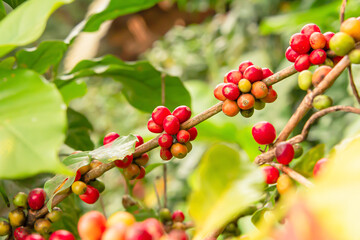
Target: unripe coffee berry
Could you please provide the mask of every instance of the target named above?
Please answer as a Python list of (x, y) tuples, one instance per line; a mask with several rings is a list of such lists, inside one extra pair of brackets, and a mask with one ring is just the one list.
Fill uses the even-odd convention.
[(14, 230), (14, 236), (15, 240), (25, 240), (28, 235), (30, 235), (30, 230), (27, 228), (23, 227), (19, 227)]
[(165, 148), (170, 148), (173, 143), (173, 139), (172, 135), (168, 134), (163, 134), (159, 137), (158, 142), (159, 146)]
[(309, 68), (311, 65), (310, 58), (308, 54), (303, 54), (299, 56), (296, 60), (294, 64), (295, 69), (299, 72), (301, 72), (301, 71), (309, 69)]
[(250, 81), (246, 79), (241, 79), (238, 84), (238, 86), (241, 92), (244, 93), (250, 92), (251, 88), (252, 85)]
[(308, 52), (309, 51), (311, 47), (309, 41), (309, 36), (308, 38), (305, 34), (297, 33), (293, 35), (292, 35), (289, 42), (290, 47), (295, 51), (300, 54), (304, 54)]
[(261, 68), (257, 66), (252, 65), (247, 68), (244, 73), (244, 78), (250, 80), (248, 81), (252, 82), (252, 83), (263, 79), (263, 75), (262, 68)]
[(242, 73), (244, 73), (246, 69), (250, 66), (255, 65), (251, 62), (249, 61), (245, 61), (241, 63), (240, 63), (239, 67), (239, 71)]
[(250, 118), (254, 113), (254, 108), (249, 109), (245, 110), (240, 110), (241, 115), (246, 118)]
[(270, 166), (266, 166), (262, 168), (262, 170), (264, 174), (265, 178), (265, 182), (268, 184), (272, 184), (276, 183), (279, 177), (279, 170), (274, 167)]
[(300, 144), (296, 144), (294, 145), (293, 145), (295, 153), (294, 154), (294, 158), (299, 158), (303, 153), (303, 148)]
[(127, 155), (124, 159), (120, 160), (115, 160), (114, 162), (117, 167), (122, 168), (126, 168), (132, 163), (133, 159), (133, 155)]
[(138, 175), (139, 177), (140, 171), (140, 167), (135, 164), (131, 164), (130, 166), (124, 169), (124, 174), (125, 178), (129, 179), (127, 180), (132, 180), (136, 178)]
[(137, 179), (141, 179), (145, 177), (146, 173), (146, 171), (144, 167), (143, 166), (139, 166), (140, 171), (139, 175), (135, 178)]
[(262, 68), (263, 75), (263, 79), (264, 79), (273, 75), (273, 72), (268, 68)]
[(180, 106), (175, 109), (172, 114), (173, 115), (177, 118), (178, 118), (179, 122), (182, 123), (188, 120), (191, 116), (191, 109), (189, 107), (182, 105), (184, 106)]
[(188, 153), (190, 153), (192, 149), (192, 145), (191, 142), (187, 142), (186, 144), (185, 142), (185, 145), (187, 148), (188, 149)]
[(227, 99), (223, 102), (222, 109), (223, 113), (228, 116), (232, 117), (236, 116), (239, 112), (240, 110), (236, 102), (231, 100)]
[(185, 217), (182, 211), (178, 210), (177, 210), (173, 212), (172, 216), (172, 220), (175, 222), (183, 222), (185, 218)]
[(328, 160), (327, 158), (323, 158), (319, 160), (318, 160), (315, 165), (313, 169), (313, 173), (314, 177), (318, 175), (319, 173), (323, 171), (324, 166), (327, 164)]
[(34, 227), (35, 231), (41, 234), (45, 234), (49, 233), (51, 226), (51, 222), (49, 220), (45, 219), (39, 219), (35, 221)]
[(266, 103), (271, 103), (275, 101), (276, 101), (277, 97), (277, 93), (273, 88), (269, 88), (268, 93), (264, 98), (261, 98), (261, 102), (262, 101)]
[(347, 19), (341, 24), (340, 31), (345, 33), (349, 35), (357, 41), (360, 41), (360, 21), (353, 17)]
[(176, 143), (172, 145), (170, 150), (173, 156), (177, 158), (181, 159), (185, 157), (187, 155), (188, 151), (187, 147), (183, 144), (179, 143)]
[(98, 199), (100, 195), (98, 190), (97, 189), (93, 187), (88, 185), (85, 193), (81, 195), (79, 195), (79, 198), (83, 201), (88, 204), (92, 204), (96, 202)]
[(254, 125), (252, 129), (252, 135), (255, 141), (259, 144), (263, 145), (267, 145), (273, 143), (276, 137), (276, 132), (274, 127), (271, 123), (264, 121), (263, 121)]
[(293, 160), (294, 156), (294, 150), (293, 145), (287, 142), (281, 142), (276, 146), (275, 155), (278, 162), (282, 164), (287, 165)]
[(27, 240), (46, 240), (42, 235), (35, 233), (29, 235), (24, 239)]
[(353, 38), (349, 35), (345, 33), (341, 32), (337, 32), (330, 40), (329, 45), (331, 50), (334, 51), (335, 54), (339, 56), (344, 56), (350, 52), (355, 46), (355, 42)]
[(326, 52), (322, 49), (318, 49), (314, 50), (310, 53), (309, 58), (311, 63), (315, 65), (319, 65), (324, 63), (326, 59), (327, 55)]
[(239, 89), (237, 85), (233, 83), (227, 83), (223, 88), (223, 94), (226, 98), (234, 101), (235, 100), (239, 97), (240, 93)]
[(71, 188), (73, 192), (77, 195), (81, 195), (85, 193), (87, 188), (87, 186), (84, 182), (80, 181), (76, 181), (72, 184)]
[(268, 88), (264, 82), (260, 81), (252, 83), (252, 87), (251, 92), (254, 97), (258, 99), (260, 99), (266, 97), (268, 93)]
[(43, 207), (45, 202), (46, 194), (44, 190), (40, 188), (36, 188), (36, 189), (31, 190), (28, 196), (28, 204), (30, 208), (34, 210), (38, 210)]
[(75, 236), (74, 238), (73, 234), (66, 230), (58, 230), (54, 232), (50, 235), (50, 236), (49, 240), (75, 240)]
[(46, 219), (47, 219), (53, 223), (59, 221), (62, 217), (63, 213), (61, 209), (57, 207), (54, 207), (51, 212), (50, 212), (46, 215)]
[(329, 42), (331, 38), (336, 34), (332, 32), (327, 32), (323, 34), (326, 40), (326, 44), (324, 48), (324, 50), (328, 50), (329, 48)]
[(300, 54), (295, 51), (290, 47), (288, 47), (285, 53), (285, 56), (287, 60), (291, 62), (295, 62), (297, 58)]
[(314, 32), (318, 32), (320, 33), (321, 31), (319, 27), (316, 24), (310, 23), (308, 24), (307, 24), (301, 29), (301, 33), (305, 35), (307, 38), (311, 38), (310, 37)]
[(303, 70), (305, 71), (300, 72), (298, 76), (298, 85), (300, 89), (305, 90), (305, 91), (311, 87), (312, 83), (312, 76), (313, 76), (312, 72), (308, 70)]
[(13, 227), (17, 227), (21, 226), (25, 224), (26, 217), (24, 211), (18, 207), (10, 212), (8, 216), (10, 224)]
[(171, 159), (173, 156), (170, 150), (166, 148), (161, 148), (160, 151), (160, 156), (163, 160), (167, 161)]
[(242, 78), (242, 73), (240, 71), (236, 70), (233, 70), (231, 71), (226, 74), (227, 82), (229, 83), (233, 83), (237, 85)]
[(14, 206), (17, 207), (27, 208), (27, 199), (28, 195), (23, 192), (19, 192), (14, 198), (13, 201)]
[(279, 193), (280, 194), (282, 195), (289, 191), (292, 188), (293, 184), (292, 180), (291, 179), (288, 175), (284, 174), (283, 174), (278, 178), (277, 183), (277, 185), (276, 186)]
[(328, 66), (319, 66), (314, 72), (312, 78), (312, 83), (315, 87), (319, 85), (323, 80), (328, 73), (332, 70), (332, 68)]
[(226, 99), (226, 98), (223, 94), (222, 92), (223, 88), (225, 85), (225, 83), (221, 83), (217, 85), (214, 90), (214, 94), (215, 98), (216, 98), (221, 101), (225, 101)]
[(138, 165), (143, 166), (144, 166), (148, 163), (149, 159), (149, 157), (148, 153), (143, 153), (140, 158), (135, 159), (135, 161)]
[(190, 136), (190, 141), (191, 141), (195, 140), (198, 134), (198, 132), (196, 128), (197, 127), (193, 127), (187, 130), (189, 132)]
[(326, 109), (327, 108), (331, 106), (333, 102), (331, 98), (329, 96), (323, 95), (317, 95), (313, 100), (313, 107), (318, 110)]
[(88, 185), (93, 187), (97, 189), (100, 192), (98, 193), (102, 193), (105, 189), (105, 187), (104, 183), (96, 179), (91, 181), (90, 182), (89, 180)]
[(159, 125), (154, 122), (152, 118), (150, 118), (147, 124), (147, 127), (150, 132), (155, 133), (159, 133), (163, 132), (164, 129), (163, 129), (162, 125)]
[(159, 217), (162, 222), (166, 222), (172, 220), (172, 216), (170, 210), (167, 208), (161, 208), (159, 212)]
[(333, 67), (334, 65), (333, 61), (331, 59), (327, 58), (326, 58), (325, 62), (322, 64), (330, 67)]
[(177, 134), (180, 128), (180, 123), (177, 117), (176, 117), (172, 115), (167, 115), (169, 116), (166, 116), (163, 122), (163, 126), (166, 133), (173, 135)]
[(112, 142), (119, 137), (120, 137), (120, 135), (114, 132), (109, 132), (111, 133), (106, 134), (103, 140), (103, 145), (105, 145)]
[(171, 114), (170, 110), (167, 108), (163, 106), (157, 106), (152, 113), (152, 118), (155, 123), (159, 125), (162, 125), (164, 120), (167, 116)]
[(139, 135), (136, 135), (136, 136), (138, 140), (135, 145), (135, 147), (137, 147), (143, 144), (144, 142), (143, 138)]
[(349, 56), (349, 59), (352, 64), (360, 64), (360, 49), (355, 49), (351, 51), (348, 56)]
[(254, 105), (254, 109), (259, 110), (263, 110), (261, 109), (265, 108), (266, 103), (258, 99), (256, 99)]
[(253, 108), (253, 107), (255, 103), (255, 99), (253, 95), (251, 94), (243, 94), (238, 98), (237, 103), (238, 107), (243, 110), (247, 110)]
[(314, 32), (310, 37), (309, 40), (311, 47), (311, 48), (316, 49), (321, 49), (325, 47), (326, 45), (326, 39), (322, 33), (318, 32)]
[(177, 141), (180, 143), (185, 143), (189, 141), (190, 141), (190, 133), (188, 131), (184, 130), (180, 130), (177, 134)]
[(6, 221), (0, 221), (0, 236), (4, 236), (9, 235), (11, 231), (11, 227), (9, 223)]

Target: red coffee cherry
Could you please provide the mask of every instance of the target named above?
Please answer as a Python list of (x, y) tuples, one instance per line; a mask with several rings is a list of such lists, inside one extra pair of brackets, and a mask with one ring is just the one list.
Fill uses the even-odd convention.
[(171, 114), (170, 110), (167, 108), (163, 106), (157, 106), (152, 113), (152, 118), (155, 123), (162, 126), (163, 122), (166, 117), (167, 116)]
[(133, 155), (127, 155), (124, 159), (120, 160), (115, 160), (114, 162), (117, 167), (122, 168), (126, 168), (132, 163), (133, 159)]
[(76, 173), (75, 180), (73, 181), (77, 181), (80, 180), (81, 176), (81, 173), (78, 169)]
[(196, 128), (197, 127), (193, 127), (187, 130), (189, 132), (190, 136), (190, 141), (191, 141), (195, 140), (198, 134), (198, 132)]
[(323, 64), (325, 61), (327, 56), (326, 52), (322, 49), (315, 49), (317, 50), (313, 50), (310, 54), (309, 59), (312, 64), (317, 65)]
[(242, 78), (242, 73), (240, 71), (236, 70), (231, 70), (233, 71), (228, 72), (226, 76), (228, 84), (229, 83), (233, 83), (237, 85), (238, 83)]
[(173, 135), (177, 134), (180, 128), (180, 123), (178, 118), (173, 115), (169, 115), (164, 119), (163, 124), (163, 126), (166, 133)]
[(273, 72), (268, 68), (262, 68), (263, 75), (263, 79), (264, 79), (273, 75)]
[(170, 160), (173, 156), (170, 150), (170, 149), (165, 148), (161, 148), (160, 151), (160, 156), (163, 160), (167, 161)]
[(287, 165), (293, 160), (294, 156), (294, 149), (292, 145), (292, 144), (285, 142), (280, 142), (276, 147), (275, 153), (277, 161), (282, 164)]
[(228, 99), (232, 100), (236, 100), (239, 96), (240, 95), (240, 91), (238, 87), (238, 86), (233, 83), (227, 83), (223, 88), (222, 92), (224, 96)]
[(131, 165), (124, 169), (124, 175), (127, 179), (132, 180), (139, 176), (140, 172), (140, 167), (135, 164), (131, 164)]
[(309, 69), (309, 68), (311, 65), (310, 58), (308, 54), (303, 54), (299, 56), (296, 60), (294, 64), (295, 69), (299, 72), (301, 72), (301, 71)]
[(99, 196), (100, 195), (98, 190), (95, 188), (89, 185), (87, 185), (87, 188), (85, 193), (79, 196), (81, 200), (88, 204), (92, 204), (96, 202), (98, 200)]
[(225, 101), (226, 99), (226, 98), (223, 94), (222, 92), (223, 88), (225, 85), (225, 83), (221, 83), (217, 85), (214, 90), (214, 94), (215, 98), (216, 98), (221, 101)]
[(309, 40), (311, 47), (311, 48), (316, 49), (321, 49), (325, 47), (326, 45), (326, 39), (324, 35), (322, 33), (318, 32), (314, 32), (310, 37)]
[(187, 155), (188, 151), (187, 147), (183, 144), (179, 143), (176, 143), (172, 145), (170, 150), (171, 152), (174, 157), (182, 159), (183, 158)]
[(147, 125), (149, 131), (153, 133), (159, 133), (163, 132), (163, 128), (162, 125), (159, 125), (154, 122), (152, 118), (150, 118)]
[(124, 240), (125, 239), (128, 240), (152, 240), (153, 238), (142, 223), (139, 222), (134, 224), (129, 228), (127, 229)]
[(43, 207), (45, 202), (46, 196), (46, 194), (44, 190), (40, 188), (36, 188), (32, 190), (31, 190), (28, 196), (28, 204), (30, 208), (34, 210), (38, 210)]
[(323, 34), (326, 40), (326, 44), (324, 48), (324, 50), (328, 50), (329, 48), (329, 42), (331, 38), (336, 34), (332, 32), (327, 32)]
[(291, 62), (295, 62), (297, 58), (300, 54), (295, 51), (290, 47), (288, 47), (285, 53), (285, 56), (287, 60)]
[(185, 130), (180, 130), (177, 134), (177, 141), (180, 143), (185, 143), (189, 141), (190, 141), (190, 137), (191, 137), (189, 132)]
[(31, 233), (29, 229), (22, 226), (17, 228), (14, 231), (14, 236), (15, 240), (25, 240), (27, 236), (31, 234)]
[(237, 103), (237, 105), (240, 109), (245, 110), (251, 109), (254, 105), (255, 103), (255, 99), (253, 95), (251, 94), (243, 94), (238, 98)]
[(140, 158), (136, 158), (135, 160), (135, 164), (136, 163), (141, 166), (145, 166), (148, 162), (149, 161), (149, 157), (148, 153), (143, 153)]
[(280, 175), (278, 169), (274, 168), (276, 167), (268, 166), (266, 166), (262, 168), (265, 178), (265, 182), (268, 184), (272, 184), (276, 183), (279, 176)]
[(27, 240), (46, 240), (44, 237), (39, 234), (35, 233), (29, 235), (24, 239)]
[(119, 137), (120, 137), (120, 135), (114, 132), (109, 132), (111, 133), (106, 134), (103, 140), (103, 145), (105, 145), (111, 142), (112, 142)]
[(188, 107), (184, 105), (182, 106), (180, 106), (175, 109), (172, 114), (173, 115), (177, 118), (178, 118), (179, 122), (182, 123), (188, 120), (191, 116), (191, 109)]
[(172, 216), (172, 220), (175, 222), (183, 222), (185, 218), (184, 213), (182, 211), (178, 210), (177, 210), (173, 212)]
[(313, 173), (314, 177), (318, 175), (322, 170), (323, 172), (324, 165), (325, 167), (328, 161), (328, 159), (327, 158), (323, 158), (319, 160), (318, 160), (315, 165), (313, 169)]
[(137, 141), (135, 147), (137, 147), (143, 144), (144, 142), (143, 138), (139, 135), (136, 135), (136, 136), (138, 140), (138, 143)]
[(169, 134), (163, 134), (159, 137), (158, 142), (159, 146), (165, 148), (170, 148), (173, 143), (173, 137)]
[(263, 73), (262, 68), (261, 68), (257, 66), (253, 66), (253, 65), (247, 68), (244, 73), (244, 78), (250, 80), (248, 81), (252, 82), (252, 83), (263, 79)]
[(73, 234), (66, 230), (58, 230), (54, 232), (50, 235), (50, 236), (49, 240), (75, 240), (75, 236), (74, 238)]
[(263, 145), (267, 145), (273, 143), (276, 137), (276, 132), (274, 127), (271, 123), (264, 121), (263, 121), (254, 125), (252, 129), (252, 135), (255, 141), (259, 144)]
[(247, 68), (252, 65), (255, 65), (251, 62), (249, 61), (245, 61), (241, 63), (240, 62), (239, 68), (239, 72), (244, 73)]
[(295, 51), (300, 54), (304, 54), (308, 52), (309, 51), (311, 47), (310, 46), (309, 39), (306, 35), (299, 33), (297, 33), (291, 36), (289, 44), (291, 48)]
[(301, 33), (305, 35), (307, 38), (311, 38), (309, 37), (315, 32), (319, 32), (320, 34), (321, 30), (320, 29), (316, 24), (310, 23), (311, 24), (307, 24), (301, 29)]
[(146, 171), (144, 167), (143, 166), (139, 166), (140, 171), (139, 175), (135, 178), (137, 179), (141, 179), (145, 177), (146, 173)]
[(259, 81), (254, 83), (253, 82), (251, 92), (254, 97), (258, 99), (259, 99), (263, 98), (267, 96), (269, 90), (265, 83), (261, 81)]
[(238, 106), (236, 101), (232, 101), (232, 100), (227, 99), (223, 102), (222, 109), (222, 110), (224, 114), (230, 117), (232, 117), (236, 116), (239, 112), (240, 110)]
[(270, 103), (274, 102), (277, 98), (277, 93), (273, 88), (269, 88), (269, 90), (267, 96), (263, 98), (261, 98), (261, 101), (265, 103)]

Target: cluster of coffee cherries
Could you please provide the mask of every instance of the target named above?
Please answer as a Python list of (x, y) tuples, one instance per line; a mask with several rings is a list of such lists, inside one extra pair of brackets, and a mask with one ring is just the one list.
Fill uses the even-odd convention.
[(273, 103), (277, 98), (277, 92), (270, 86), (269, 88), (262, 80), (274, 74), (270, 69), (257, 67), (251, 61), (244, 61), (239, 66), (238, 70), (233, 70), (227, 73), (224, 77), (224, 82), (217, 85), (214, 90), (214, 95), (218, 100), (223, 101), (222, 110), (226, 115), (231, 117), (235, 116), (240, 112), (243, 116), (247, 118), (252, 116), (254, 112), (254, 109), (259, 110), (263, 109), (266, 103)]
[(160, 151), (160, 157), (165, 161), (169, 160), (173, 157), (178, 158), (184, 158), (192, 149), (192, 144), (189, 142), (194, 140), (197, 136), (197, 130), (195, 127), (185, 130), (180, 128), (180, 124), (188, 120), (191, 116), (191, 111), (189, 107), (185, 106), (179, 106), (171, 113), (169, 109), (164, 106), (157, 106), (152, 113), (152, 116), (149, 120), (147, 126), (149, 131), (155, 133), (162, 133), (158, 139), (158, 143), (161, 148)]
[(179, 210), (177, 210), (172, 213), (171, 212), (168, 208), (161, 208), (159, 212), (159, 217), (162, 223), (166, 229), (173, 229), (182, 230), (186, 230), (186, 227), (184, 223), (183, 223), (185, 219), (185, 216), (183, 212)]
[[(129, 180), (140, 179), (144, 178), (144, 177), (146, 173), (144, 166), (148, 163), (149, 159), (149, 157), (148, 153), (144, 153), (139, 157), (134, 159), (133, 155), (129, 155), (122, 159), (115, 160), (114, 162), (117, 167), (123, 169), (124, 176)], [(104, 146), (110, 146), (114, 140), (121, 136), (117, 133), (113, 132), (110, 133), (109, 133), (104, 137), (103, 142)], [(138, 140), (136, 143), (135, 147), (137, 147), (143, 144), (144, 142), (143, 138), (139, 135), (136, 135), (136, 136)]]
[(136, 222), (135, 218), (131, 213), (120, 211), (112, 214), (107, 220), (103, 214), (97, 211), (92, 211), (83, 215), (78, 222), (78, 231), (81, 239), (91, 239), (112, 240), (116, 239), (121, 240), (183, 240), (189, 239), (184, 230), (174, 229), (167, 234), (165, 231), (163, 224), (154, 218), (149, 218), (141, 222)]

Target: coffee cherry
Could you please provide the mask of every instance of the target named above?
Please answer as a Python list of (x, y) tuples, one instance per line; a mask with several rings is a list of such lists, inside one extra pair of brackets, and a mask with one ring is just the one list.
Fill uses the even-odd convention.
[(175, 222), (183, 222), (185, 218), (185, 217), (182, 211), (178, 210), (177, 210), (173, 212), (172, 216), (172, 220)]
[(41, 234), (45, 234), (49, 233), (51, 226), (51, 222), (49, 220), (45, 219), (37, 219), (35, 222), (34, 227), (35, 231)]
[(186, 148), (187, 146), (188, 153), (190, 153), (192, 149), (192, 145), (191, 142), (186, 142), (188, 143), (185, 143)]
[(96, 240), (101, 239), (101, 237), (106, 228), (106, 219), (100, 212), (96, 211), (91, 211), (87, 213), (80, 217), (78, 224), (78, 231), (80, 238), (81, 239)]
[(38, 210), (43, 207), (43, 206), (45, 202), (46, 194), (44, 190), (40, 188), (36, 188), (36, 189), (31, 190), (28, 196), (28, 204), (30, 208), (34, 210)]
[(255, 99), (253, 95), (251, 94), (243, 94), (238, 98), (237, 103), (238, 107), (243, 110), (247, 110), (253, 108), (255, 101)]
[(274, 127), (271, 123), (263, 121), (254, 125), (252, 129), (252, 135), (254, 139), (258, 144), (263, 145), (267, 145), (273, 143), (276, 137), (276, 132)]
[(161, 208), (159, 212), (159, 217), (162, 222), (166, 222), (172, 220), (172, 216), (170, 210), (167, 208)]
[(264, 79), (273, 75), (273, 72), (268, 68), (262, 68), (263, 75), (263, 79)]
[(99, 191), (95, 188), (91, 186), (88, 185), (84, 194), (80, 195), (79, 194), (79, 198), (83, 201), (88, 204), (92, 204), (96, 202), (98, 200), (99, 196)]
[(136, 135), (136, 136), (138, 140), (136, 143), (135, 147), (137, 147), (143, 144), (144, 142), (143, 138), (139, 135)]
[(124, 169), (124, 175), (127, 179), (132, 180), (136, 178), (138, 175), (139, 177), (140, 171), (140, 167), (135, 164), (131, 164), (130, 166)]
[(149, 232), (147, 231), (142, 223), (136, 223), (129, 228), (128, 228), (125, 235), (125, 239), (128, 240), (151, 240), (153, 239)]
[(295, 159), (300, 157), (303, 153), (303, 149), (301, 145), (300, 144), (296, 144), (294, 145), (293, 145), (295, 153), (294, 152), (294, 157)]
[(177, 118), (178, 118), (179, 122), (182, 123), (188, 120), (191, 116), (191, 109), (189, 107), (182, 105), (184, 106), (180, 106), (175, 109), (172, 114), (173, 115)]
[(345, 33), (349, 35), (357, 41), (360, 41), (360, 20), (355, 19), (357, 18), (352, 17), (352, 18), (347, 19), (341, 24), (340, 31)]
[(268, 93), (264, 98), (261, 98), (261, 102), (262, 101), (266, 103), (270, 103), (274, 102), (277, 98), (277, 93), (273, 88), (269, 88)]
[(177, 134), (180, 128), (180, 123), (177, 117), (176, 117), (172, 115), (168, 115), (164, 120), (163, 122), (163, 126), (166, 133), (173, 135)]
[[(168, 238), (166, 239), (171, 240), (189, 240), (189, 238), (184, 230), (175, 229), (173, 230), (168, 234)], [(208, 238), (205, 240), (214, 240), (212, 239), (208, 239)]]
[(259, 99), (263, 98), (267, 96), (269, 90), (264, 82), (258, 81), (259, 82), (254, 82), (252, 85), (251, 93), (255, 98)]
[(326, 40), (326, 44), (324, 48), (324, 50), (328, 50), (329, 48), (329, 42), (331, 38), (336, 34), (332, 32), (327, 32), (323, 34)]
[(343, 57), (344, 56), (336, 56), (332, 58), (332, 59), (334, 66), (338, 64), (337, 63), (341, 61)]
[(299, 72), (301, 72), (301, 71), (309, 69), (309, 68), (311, 65), (310, 59), (309, 55), (305, 54), (303, 54), (299, 56), (296, 60), (294, 64), (295, 69)]
[(152, 235), (152, 239), (154, 240), (158, 239), (160, 240), (161, 238), (165, 233), (165, 231), (162, 224), (156, 219), (154, 218), (149, 218), (145, 220), (142, 223), (147, 231)]
[(120, 137), (120, 135), (114, 132), (109, 132), (111, 133), (106, 134), (103, 140), (103, 145), (105, 145), (112, 142), (119, 137)]
[(335, 54), (339, 56), (344, 56), (350, 52), (355, 46), (355, 42), (353, 38), (349, 35), (345, 33), (341, 32), (337, 32), (330, 40), (329, 45), (331, 50), (334, 51)]
[(315, 32), (319, 32), (320, 34), (321, 30), (320, 29), (316, 24), (310, 23), (311, 24), (307, 24), (301, 29), (301, 33), (305, 35), (307, 38), (311, 38), (309, 37)]
[(25, 240), (28, 235), (30, 235), (30, 230), (27, 228), (23, 227), (19, 227), (14, 230), (14, 236), (15, 240)]
[(122, 211), (118, 211), (114, 213), (108, 218), (108, 219), (106, 223), (106, 227), (109, 227), (107, 228), (114, 226), (119, 223), (129, 227), (135, 223), (136, 221), (135, 217), (130, 213), (128, 212)]
[(58, 230), (54, 232), (50, 235), (50, 236), (49, 240), (75, 240), (75, 236), (74, 238), (73, 234), (66, 230)]
[(299, 33), (295, 33), (297, 34), (292, 35), (289, 42), (290, 47), (295, 51), (300, 54), (304, 54), (308, 52), (310, 49), (309, 37), (304, 34)]
[[(76, 173), (75, 180), (73, 181), (77, 181), (81, 179), (81, 174), (79, 170), (77, 170)], [(57, 188), (59, 189), (62, 187)]]
[(163, 106), (157, 106), (152, 113), (152, 118), (155, 123), (161, 126), (162, 126), (165, 118), (169, 115), (171, 115), (171, 113), (169, 109)]
[(102, 193), (105, 189), (105, 187), (104, 183), (96, 179), (97, 180), (93, 180), (89, 182), (88, 181), (88, 185), (89, 185), (95, 188), (100, 192), (98, 193)]
[(355, 49), (351, 51), (348, 56), (349, 56), (350, 62), (353, 64), (360, 64), (360, 49)]
[(313, 32), (315, 33), (312, 33), (309, 39), (310, 44), (312, 49), (323, 49), (326, 45), (326, 39), (324, 35), (322, 33), (318, 32)]
[(180, 143), (186, 143), (186, 142), (190, 141), (190, 133), (188, 131), (184, 130), (180, 130), (177, 134), (177, 141)]
[(137, 175), (136, 179), (141, 179), (145, 177), (146, 173), (146, 171), (144, 167), (143, 166), (139, 166), (140, 170), (140, 172), (138, 176)]
[(87, 188), (87, 186), (84, 182), (80, 181), (76, 181), (72, 184), (71, 188), (73, 192), (77, 195), (81, 195), (85, 193)]
[(222, 110), (225, 115), (232, 117), (236, 116), (239, 112), (240, 109), (239, 108), (236, 102), (228, 99), (226, 99), (223, 104), (222, 106)]
[(237, 85), (233, 83), (227, 83), (223, 88), (223, 94), (226, 98), (231, 100), (235, 100), (239, 97), (240, 93), (239, 89)]
[(321, 110), (327, 108), (331, 106), (333, 102), (331, 98), (329, 96), (323, 95), (317, 95), (313, 100), (313, 107), (318, 110)]
[(221, 83), (217, 85), (214, 90), (214, 94), (215, 98), (216, 98), (221, 101), (225, 101), (226, 99), (226, 98), (223, 94), (222, 92), (223, 88), (226, 84), (225, 83)]
[(327, 164), (328, 160), (327, 158), (323, 158), (319, 160), (318, 160), (315, 165), (313, 169), (313, 174), (315, 178), (319, 173), (321, 173), (322, 172), (324, 168)]
[(90, 168), (91, 170), (96, 168), (100, 166), (100, 165), (103, 163), (97, 160), (92, 160), (90, 164)]
[(233, 70), (231, 71), (226, 74), (227, 82), (229, 83), (233, 83), (237, 85), (242, 78), (242, 73), (240, 71), (236, 70)]
[(285, 142), (280, 142), (276, 147), (275, 153), (277, 161), (282, 164), (287, 165), (293, 160), (294, 156), (294, 149), (292, 145), (292, 144)]
[(262, 170), (264, 174), (265, 178), (265, 182), (268, 184), (272, 184), (276, 183), (279, 177), (279, 170), (274, 167), (270, 166), (266, 166), (262, 168)]
[(166, 161), (171, 159), (173, 156), (170, 150), (166, 148), (161, 148), (160, 151), (160, 157), (164, 160)]
[(246, 79), (241, 79), (238, 84), (238, 86), (241, 92), (244, 93), (250, 92), (251, 88), (252, 85), (250, 81)]
[(258, 99), (256, 99), (254, 105), (254, 109), (259, 110), (261, 110), (265, 107), (266, 103)]
[(305, 91), (311, 87), (312, 83), (312, 76), (313, 76), (312, 72), (308, 70), (303, 70), (305, 71), (300, 72), (298, 76), (298, 85), (300, 89), (305, 90)]
[(141, 166), (145, 166), (148, 162), (149, 161), (149, 157), (148, 153), (143, 153), (140, 158), (135, 159), (135, 163), (136, 163)]
[(159, 137), (158, 142), (159, 146), (165, 148), (170, 148), (173, 143), (173, 137), (169, 134), (163, 134)]
[(11, 227), (9, 223), (6, 221), (0, 221), (0, 236), (4, 236), (9, 235), (11, 231)]
[(246, 69), (244, 73), (244, 78), (250, 80), (248, 81), (252, 82), (252, 83), (263, 79), (263, 75), (262, 68), (261, 68), (257, 66), (252, 65), (247, 68)]
[(25, 224), (26, 217), (24, 211), (20, 208), (16, 208), (10, 212), (8, 216), (10, 224), (13, 227), (17, 227), (21, 226)]
[(101, 240), (124, 240), (127, 228), (124, 224), (123, 224), (120, 223), (108, 228), (107, 228), (103, 234), (102, 233)]
[(311, 63), (315, 65), (319, 65), (324, 63), (326, 59), (327, 55), (325, 51), (322, 49), (315, 49), (317, 50), (313, 50), (310, 54), (309, 58)]
[(249, 61), (245, 61), (241, 63), (240, 62), (239, 68), (239, 72), (244, 73), (247, 68), (252, 65), (255, 65), (251, 62)]
[(77, 170), (79, 171), (81, 175), (83, 175), (89, 171), (90, 171), (91, 168), (90, 165), (86, 165), (81, 167)]
[(155, 133), (159, 133), (163, 132), (163, 128), (162, 125), (159, 125), (154, 122), (152, 118), (150, 118), (147, 124), (147, 127), (150, 132)]
[(122, 168), (126, 168), (132, 163), (133, 159), (133, 155), (127, 155), (124, 159), (120, 160), (115, 160), (114, 162), (117, 167)]
[(297, 58), (300, 54), (295, 51), (290, 47), (288, 47), (285, 53), (285, 56), (287, 60), (291, 62), (295, 62)]
[(198, 134), (198, 132), (196, 128), (197, 127), (193, 127), (187, 130), (189, 132), (190, 136), (190, 141), (191, 141), (195, 140)]
[(240, 110), (241, 115), (246, 118), (250, 118), (254, 113), (254, 108), (249, 109), (245, 110)]
[(312, 83), (315, 87), (319, 85), (322, 80), (323, 82), (323, 80), (328, 73), (332, 70), (332, 68), (328, 66), (320, 66), (315, 70), (313, 75), (312, 78)]
[(334, 65), (333, 61), (331, 59), (327, 58), (326, 58), (325, 62), (322, 64), (330, 67), (333, 67)]
[(20, 193), (17, 193), (13, 199), (13, 203), (15, 207), (21, 207), (26, 209), (27, 207), (27, 201), (28, 195), (23, 192), (18, 192)]
[(172, 154), (174, 157), (182, 159), (183, 158), (187, 155), (188, 150), (186, 146), (180, 143), (176, 143), (172, 145), (170, 150)]
[(277, 185), (276, 186), (279, 193), (280, 194), (282, 195), (289, 191), (292, 188), (293, 184), (292, 180), (291, 179), (288, 175), (284, 174), (283, 174), (278, 178), (277, 183)]
[(27, 240), (46, 240), (44, 237), (39, 234), (35, 233), (29, 235), (24, 239)]
[(54, 207), (51, 212), (47, 213), (45, 218), (47, 219), (53, 223), (59, 221), (62, 217), (63, 213), (61, 209), (58, 207)]

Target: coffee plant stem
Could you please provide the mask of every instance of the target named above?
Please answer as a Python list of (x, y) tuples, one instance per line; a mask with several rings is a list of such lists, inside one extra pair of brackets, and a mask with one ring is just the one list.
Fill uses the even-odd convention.
[(302, 175), (298, 173), (294, 170), (289, 167), (282, 164), (277, 163), (273, 162), (269, 163), (271, 166), (275, 167), (283, 172), (296, 181), (303, 185), (307, 187), (312, 187), (313, 185), (313, 183), (311, 182), (303, 176)]

